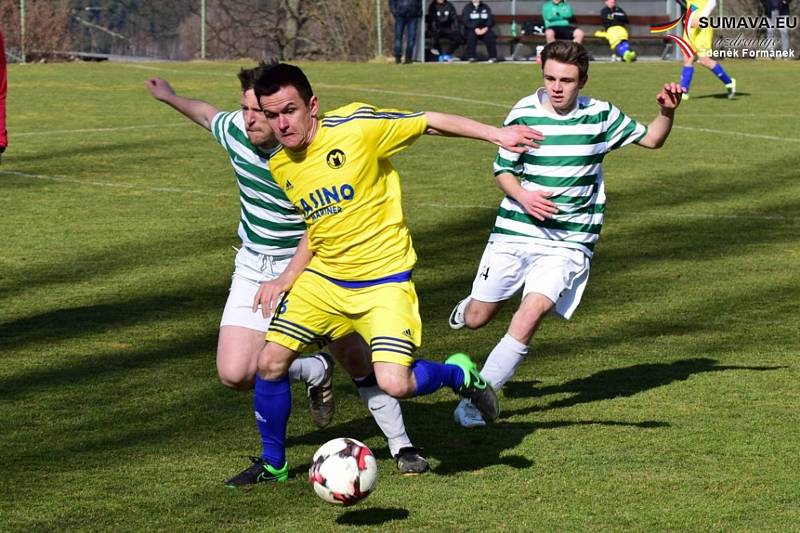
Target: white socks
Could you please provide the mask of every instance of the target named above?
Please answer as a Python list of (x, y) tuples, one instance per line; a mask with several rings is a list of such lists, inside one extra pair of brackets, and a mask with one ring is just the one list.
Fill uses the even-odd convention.
[(490, 353), (480, 373), (485, 379), (489, 381), (495, 390), (499, 390), (514, 374), (517, 368), (528, 353), (528, 349), (527, 345), (521, 343), (508, 334), (506, 334)]

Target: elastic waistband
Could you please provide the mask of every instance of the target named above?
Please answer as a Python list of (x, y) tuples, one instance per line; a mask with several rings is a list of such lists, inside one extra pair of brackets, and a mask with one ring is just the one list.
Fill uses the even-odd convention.
[(376, 279), (360, 281), (349, 281), (336, 279), (311, 269), (305, 269), (331, 282), (340, 287), (352, 289), (362, 288), (389, 283), (405, 282), (411, 280), (413, 270), (410, 270)]
[(243, 246), (243, 249), (250, 253), (261, 257), (265, 257), (270, 259), (274, 261), (279, 261), (292, 258), (294, 254), (285, 254), (281, 255), (267, 254), (260, 252), (246, 246)]

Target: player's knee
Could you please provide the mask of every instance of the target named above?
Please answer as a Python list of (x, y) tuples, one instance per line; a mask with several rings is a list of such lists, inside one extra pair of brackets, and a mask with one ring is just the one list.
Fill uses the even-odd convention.
[(252, 387), (254, 380), (254, 371), (248, 373), (245, 369), (218, 365), (217, 369), (220, 382), (225, 386), (233, 389), (246, 390)]
[(464, 314), (464, 320), (466, 327), (473, 330), (481, 328), (488, 323), (491, 318), (491, 314), (478, 310), (473, 310), (468, 307)]
[(262, 379), (269, 380), (273, 380), (280, 379), (287, 375), (289, 366), (291, 362), (289, 356), (280, 350), (270, 350), (268, 346), (259, 353), (257, 361), (257, 373)]
[(398, 399), (409, 398), (413, 396), (415, 391), (413, 384), (410, 379), (402, 379), (398, 376), (392, 375), (382, 375), (378, 374), (376, 376), (379, 386), (384, 392), (393, 397)]

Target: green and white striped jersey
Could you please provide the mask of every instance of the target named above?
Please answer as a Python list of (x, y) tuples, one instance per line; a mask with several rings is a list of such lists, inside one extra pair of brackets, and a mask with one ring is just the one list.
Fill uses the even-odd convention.
[(301, 215), (287, 198), (283, 191), (275, 182), (269, 169), (269, 159), (281, 146), (270, 152), (261, 149), (251, 143), (247, 136), (242, 111), (217, 113), (212, 119), (211, 130), (215, 138), (227, 151), (238, 182), (240, 198), (240, 221), (237, 234), (245, 247), (257, 253), (274, 256), (293, 255), (306, 228)]
[(551, 193), (550, 200), (556, 203), (559, 213), (542, 222), (528, 215), (519, 203), (509, 197), (503, 199), (489, 240), (512, 242), (537, 242), (553, 246), (576, 248), (591, 256), (601, 230), (605, 207), (605, 198), (602, 162), (606, 153), (640, 139), (646, 135), (648, 128), (627, 116), (612, 104), (587, 97), (579, 97), (576, 108), (565, 116), (548, 111), (542, 103), (548, 98), (545, 89), (541, 87), (537, 92), (519, 101), (511, 110), (505, 121), (506, 125), (521, 124), (528, 125), (542, 132), (545, 138), (538, 147), (520, 155), (500, 148), (494, 163), (494, 174), (510, 173), (519, 178), (523, 188), (527, 190), (543, 190)]

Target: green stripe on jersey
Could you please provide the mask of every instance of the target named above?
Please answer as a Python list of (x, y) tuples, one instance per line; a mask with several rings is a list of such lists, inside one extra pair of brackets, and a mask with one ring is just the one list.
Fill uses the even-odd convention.
[(568, 187), (587, 186), (594, 185), (599, 177), (595, 174), (591, 174), (583, 176), (567, 177), (547, 176), (524, 174), (522, 178), (525, 181), (548, 187)]
[[(493, 226), (491, 233), (496, 234), (520, 237), (531, 239), (532, 238), (536, 239), (549, 241), (549, 239), (538, 237), (533, 237), (529, 234), (517, 232), (509, 229), (496, 226)], [(563, 242), (570, 242), (578, 245), (587, 249), (591, 252), (594, 250), (594, 243), (588, 243), (577, 241), (566, 240)]]
[(243, 228), (251, 242), (260, 245), (275, 247), (282, 249), (287, 249), (296, 248), (300, 241), (302, 234), (296, 237), (286, 238), (266, 238), (254, 232), (248, 225), (245, 220), (240, 219), (241, 228)]
[(277, 203), (270, 202), (266, 202), (263, 200), (258, 198), (254, 198), (246, 194), (240, 188), (240, 193), (241, 201), (262, 209), (280, 214), (286, 216), (299, 215), (295, 207), (287, 208)]
[(590, 233), (599, 234), (603, 224), (586, 224), (562, 221), (553, 218), (549, 218), (542, 221), (538, 220), (527, 214), (509, 210), (500, 207), (498, 211), (498, 217), (506, 219), (529, 224), (533, 221), (533, 225), (543, 228), (565, 230), (575, 232)]
[(303, 221), (299, 221), (292, 223), (288, 223), (284, 221), (273, 221), (259, 217), (247, 211), (243, 211), (244, 217), (248, 225), (275, 231), (297, 232), (301, 232), (305, 231), (305, 224)]

